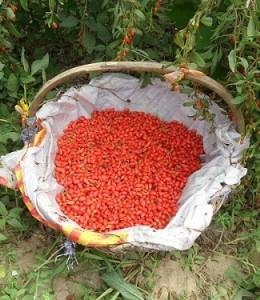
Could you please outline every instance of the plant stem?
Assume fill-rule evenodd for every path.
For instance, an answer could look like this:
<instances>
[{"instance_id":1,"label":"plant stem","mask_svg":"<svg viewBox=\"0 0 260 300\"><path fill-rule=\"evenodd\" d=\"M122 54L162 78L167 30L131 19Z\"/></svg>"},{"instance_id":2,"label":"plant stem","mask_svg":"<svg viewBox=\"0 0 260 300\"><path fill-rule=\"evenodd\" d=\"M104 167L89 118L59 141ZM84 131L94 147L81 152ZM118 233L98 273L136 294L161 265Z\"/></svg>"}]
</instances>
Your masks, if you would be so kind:
<instances>
[{"instance_id":1,"label":"plant stem","mask_svg":"<svg viewBox=\"0 0 260 300\"><path fill-rule=\"evenodd\" d=\"M39 298L37 297L38 291L38 285L39 273L38 273L36 278L35 291L34 295L33 300L37 300Z\"/></svg>"},{"instance_id":2,"label":"plant stem","mask_svg":"<svg viewBox=\"0 0 260 300\"><path fill-rule=\"evenodd\" d=\"M33 271L36 272L37 272L45 265L56 255L60 252L61 249L63 249L63 246L56 251L42 264L37 268Z\"/></svg>"}]
</instances>

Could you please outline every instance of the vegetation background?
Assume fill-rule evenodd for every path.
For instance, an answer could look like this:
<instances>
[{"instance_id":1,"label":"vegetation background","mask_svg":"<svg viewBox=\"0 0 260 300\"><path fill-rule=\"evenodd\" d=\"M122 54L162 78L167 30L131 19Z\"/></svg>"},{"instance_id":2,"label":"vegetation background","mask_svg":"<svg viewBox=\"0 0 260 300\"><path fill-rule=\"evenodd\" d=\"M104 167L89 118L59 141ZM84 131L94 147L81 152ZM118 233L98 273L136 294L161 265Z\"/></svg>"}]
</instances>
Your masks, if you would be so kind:
<instances>
[{"instance_id":1,"label":"vegetation background","mask_svg":"<svg viewBox=\"0 0 260 300\"><path fill-rule=\"evenodd\" d=\"M72 67L93 62L116 60L144 60L184 66L201 70L227 87L234 97L233 102L244 115L246 126L244 135L250 138L250 147L244 155L243 163L248 167L248 173L239 186L215 217L210 228L189 251L181 252L175 251L173 255L181 264L185 272L198 273L198 285L203 293L200 299L260 299L260 264L259 260L260 244L259 212L260 204L260 122L259 77L260 37L259 28L260 0L176 0L172 1L146 0L95 1L79 0L22 0L18 1L0 0L0 156L23 147L20 137L22 129L19 115L14 108L22 98L29 106L35 94L46 80ZM102 283L97 287L87 280L78 280L80 299L149 299L155 284L158 265L164 257L164 253L124 253L116 254L77 247L75 255L81 264L91 265L78 271L68 270L66 266L67 257L61 257L55 262L55 257L59 252L63 237L57 233L42 228L27 212L18 193L5 188L0 188L0 241L3 252L0 263L0 300L11 299L56 299L52 281L58 276L74 281L75 272L99 273ZM215 253L234 258L240 265L229 268L224 277L232 281L232 289L223 284L222 289L213 292L203 284L203 276L198 271L198 264L201 271L209 258ZM18 276L16 269L19 258L17 252L18 247L36 233L48 241L48 246L44 241L35 251L36 259L29 269ZM205 118L212 122L212 117L207 110L209 104L206 100L197 98L190 105L197 109L196 118ZM223 108L227 109L224 103L210 92L202 89L206 93ZM168 299L191 299L187 296L169 292ZM139 74L145 84L149 83L150 74ZM142 284L137 284L137 276L140 272L143 276ZM181 88L184 82L176 82L174 90ZM192 89L199 90L197 86L190 85ZM68 299L79 299L73 295ZM53 97L55 91L47 96Z\"/></svg>"}]
</instances>

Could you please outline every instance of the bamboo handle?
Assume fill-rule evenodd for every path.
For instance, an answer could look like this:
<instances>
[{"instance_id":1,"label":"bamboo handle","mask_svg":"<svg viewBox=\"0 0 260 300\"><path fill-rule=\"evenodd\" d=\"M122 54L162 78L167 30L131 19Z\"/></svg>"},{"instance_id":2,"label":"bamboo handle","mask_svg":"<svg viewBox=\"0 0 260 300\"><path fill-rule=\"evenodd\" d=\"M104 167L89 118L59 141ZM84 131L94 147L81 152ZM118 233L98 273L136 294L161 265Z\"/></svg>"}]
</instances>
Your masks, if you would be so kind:
<instances>
[{"instance_id":1,"label":"bamboo handle","mask_svg":"<svg viewBox=\"0 0 260 300\"><path fill-rule=\"evenodd\" d=\"M84 65L73 68L61 73L45 83L35 96L30 106L30 117L34 116L42 103L47 93L60 84L64 83L92 72L118 72L122 71L135 72L144 72L155 73L163 75L179 70L181 70L178 67L172 66L165 68L163 64L150 62L114 62L103 62ZM185 69L184 76L186 79L210 89L220 96L228 105L232 113L234 120L237 123L238 131L243 134L245 127L242 112L238 110L236 105L232 104L232 95L227 91L225 87L213 79L207 76L203 73L195 70Z\"/></svg>"}]
</instances>

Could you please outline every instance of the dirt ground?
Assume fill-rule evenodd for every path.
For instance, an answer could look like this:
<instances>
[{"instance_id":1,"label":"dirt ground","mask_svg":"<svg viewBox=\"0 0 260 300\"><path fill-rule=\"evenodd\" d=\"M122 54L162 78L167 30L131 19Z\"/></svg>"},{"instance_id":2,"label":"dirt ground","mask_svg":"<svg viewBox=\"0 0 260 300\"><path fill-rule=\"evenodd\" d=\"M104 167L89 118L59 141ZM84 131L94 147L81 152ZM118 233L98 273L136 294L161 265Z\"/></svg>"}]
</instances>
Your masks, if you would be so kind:
<instances>
[{"instance_id":1,"label":"dirt ground","mask_svg":"<svg viewBox=\"0 0 260 300\"><path fill-rule=\"evenodd\" d=\"M232 266L238 266L237 261L233 259L219 256L212 256L207 260L203 266L200 266L189 271L184 271L179 262L171 260L169 256L162 260L157 271L158 276L158 280L156 281L152 296L154 300L182 299L199 300L207 299L214 296L218 299L230 299L227 292L229 288L232 288L232 283L229 281L224 279L225 272ZM225 284L225 286L220 293L221 285ZM226 290L226 296L222 293ZM223 295L219 296L221 292Z\"/></svg>"},{"instance_id":2,"label":"dirt ground","mask_svg":"<svg viewBox=\"0 0 260 300\"><path fill-rule=\"evenodd\" d=\"M167 300L184 299L195 300L199 299L203 300L210 299L230 299L227 293L228 287L232 288L231 282L224 279L224 274L230 266L236 266L239 264L234 259L219 255L212 255L202 264L184 271L179 261L172 255L168 254L160 260L159 264L155 270L153 289L150 294L154 300ZM35 269L36 257L37 253L42 250L48 242L45 237L40 231L36 231L27 241L20 241L16 245L16 257L12 265L12 270L15 270L19 276L32 270ZM101 283L98 273L89 273L89 274L74 276L69 281L64 277L60 276L56 276L53 282L53 288L55 292L55 300L79 300L83 297L79 296L82 292L78 283L87 280L94 286L99 287ZM8 253L8 248L0 254L0 266L6 265L6 253ZM139 282L146 279L140 275ZM79 264L78 268L82 269L83 266ZM10 248L14 248L14 244Z\"/></svg>"}]
</instances>

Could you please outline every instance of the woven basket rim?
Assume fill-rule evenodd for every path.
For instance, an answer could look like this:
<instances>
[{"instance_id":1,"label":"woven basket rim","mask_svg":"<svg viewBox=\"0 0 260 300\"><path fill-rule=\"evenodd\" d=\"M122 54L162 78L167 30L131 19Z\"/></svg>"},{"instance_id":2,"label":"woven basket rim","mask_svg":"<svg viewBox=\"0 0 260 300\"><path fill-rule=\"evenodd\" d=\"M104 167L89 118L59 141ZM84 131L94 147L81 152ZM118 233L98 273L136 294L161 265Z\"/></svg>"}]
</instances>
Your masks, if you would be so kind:
<instances>
[{"instance_id":1,"label":"woven basket rim","mask_svg":"<svg viewBox=\"0 0 260 300\"><path fill-rule=\"evenodd\" d=\"M42 104L47 93L57 86L64 83L93 72L134 72L146 72L153 73L164 76L163 75L178 71L182 71L184 75L184 78L203 86L213 91L221 97L228 105L233 117L234 121L237 125L237 129L242 134L245 130L245 124L243 115L236 105L232 103L232 96L223 85L210 77L199 71L186 68L181 68L173 65L167 66L161 63L140 61L126 61L122 62L108 61L109 62L92 63L72 68L57 75L45 83L35 96L30 106L30 117L34 117L39 108Z\"/></svg>"}]
</instances>

